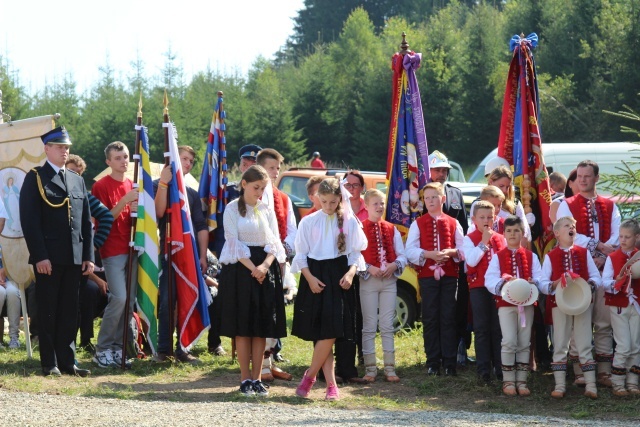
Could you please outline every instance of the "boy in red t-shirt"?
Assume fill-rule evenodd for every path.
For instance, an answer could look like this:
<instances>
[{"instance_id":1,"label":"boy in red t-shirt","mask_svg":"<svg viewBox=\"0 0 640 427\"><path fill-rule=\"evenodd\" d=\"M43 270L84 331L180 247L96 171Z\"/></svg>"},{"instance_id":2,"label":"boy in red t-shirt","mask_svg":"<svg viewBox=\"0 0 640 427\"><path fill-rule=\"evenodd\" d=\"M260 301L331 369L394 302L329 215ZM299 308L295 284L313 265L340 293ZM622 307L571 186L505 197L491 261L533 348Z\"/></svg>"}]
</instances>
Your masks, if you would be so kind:
<instances>
[{"instance_id":1,"label":"boy in red t-shirt","mask_svg":"<svg viewBox=\"0 0 640 427\"><path fill-rule=\"evenodd\" d=\"M129 152L127 148L122 142L116 141L108 145L105 149L106 163L111 167L112 172L95 183L92 188L93 195L101 201L111 211L114 221L111 231L100 252L109 288L109 297L98 336L95 355L93 360L99 367L104 368L114 366L121 366L122 358L127 356L122 347L127 284L126 283L127 267L129 259L129 246L132 221L131 213L137 211L138 190L134 188L132 181L125 176L129 162ZM133 268L131 272L130 285L129 316L132 315L136 291L136 287L132 284L137 283L137 269Z\"/></svg>"}]
</instances>

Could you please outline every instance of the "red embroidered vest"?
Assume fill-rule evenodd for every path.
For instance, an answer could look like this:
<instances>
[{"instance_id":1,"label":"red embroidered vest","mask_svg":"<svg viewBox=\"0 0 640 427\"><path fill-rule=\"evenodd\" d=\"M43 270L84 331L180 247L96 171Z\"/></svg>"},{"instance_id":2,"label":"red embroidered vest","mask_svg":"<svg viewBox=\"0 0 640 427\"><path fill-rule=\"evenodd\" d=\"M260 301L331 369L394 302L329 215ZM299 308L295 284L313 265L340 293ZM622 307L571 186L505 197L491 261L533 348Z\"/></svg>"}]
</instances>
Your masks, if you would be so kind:
<instances>
[{"instance_id":1,"label":"red embroidered vest","mask_svg":"<svg viewBox=\"0 0 640 427\"><path fill-rule=\"evenodd\" d=\"M550 259L552 268L551 281L555 281L559 279L562 274L570 270L579 275L585 280L589 280L589 276L587 260L587 256L590 256L586 248L573 245L568 253L564 251L558 246L552 250L547 254ZM555 299L555 295L547 295L546 311L550 314L552 308L557 307Z\"/></svg>"},{"instance_id":2,"label":"red embroidered vest","mask_svg":"<svg viewBox=\"0 0 640 427\"><path fill-rule=\"evenodd\" d=\"M638 250L636 249L628 256L619 249L609 255L612 263L614 274L614 278L618 275L624 265ZM623 292L619 292L616 294L605 292L605 305L619 307L627 307L629 304L628 296ZM640 295L640 279L632 279L631 286L634 295Z\"/></svg>"},{"instance_id":3,"label":"red embroidered vest","mask_svg":"<svg viewBox=\"0 0 640 427\"><path fill-rule=\"evenodd\" d=\"M498 257L500 267L501 275L507 274L514 277L518 277L527 280L532 279L533 252L521 247L514 252L509 247L502 250L495 255ZM503 300L500 295L495 295L496 306L499 308L502 307L511 307L516 306Z\"/></svg>"},{"instance_id":4,"label":"red embroidered vest","mask_svg":"<svg viewBox=\"0 0 640 427\"><path fill-rule=\"evenodd\" d=\"M279 232L281 241L283 242L287 236L287 222L288 206L289 200L287 194L278 190L274 185L273 189L274 209L278 225Z\"/></svg>"},{"instance_id":5,"label":"red embroidered vest","mask_svg":"<svg viewBox=\"0 0 640 427\"><path fill-rule=\"evenodd\" d=\"M445 214L440 215L437 222L428 212L417 219L418 227L420 231L420 245L421 249L431 251L438 250L438 240L440 244L439 250L456 248L455 239L457 220ZM446 276L458 277L458 263L454 262L452 257L446 263L441 265L444 271ZM427 259L418 276L419 278L434 277L434 272L429 267L435 265L435 260Z\"/></svg>"},{"instance_id":6,"label":"red embroidered vest","mask_svg":"<svg viewBox=\"0 0 640 427\"><path fill-rule=\"evenodd\" d=\"M591 205L590 200L579 194L578 194L566 200L568 206L576 222L576 229L578 233L594 238L595 236L593 220L590 207ZM607 242L611 236L611 223L614 206L614 202L599 195L594 201L599 227L599 242Z\"/></svg>"},{"instance_id":7,"label":"red embroidered vest","mask_svg":"<svg viewBox=\"0 0 640 427\"><path fill-rule=\"evenodd\" d=\"M470 289L484 287L485 283L485 275L492 257L492 252L496 253L506 247L506 244L503 236L498 234L493 234L489 243L490 250L485 253L477 265L473 267L467 264L467 279ZM482 241L482 233L477 229L467 235L476 247Z\"/></svg>"},{"instance_id":8,"label":"red embroidered vest","mask_svg":"<svg viewBox=\"0 0 640 427\"><path fill-rule=\"evenodd\" d=\"M389 264L393 263L397 257L394 246L394 239L395 227L390 223L386 221L381 221L377 223L371 222L368 218L362 222L364 232L368 241L368 246L362 253L366 263L381 268L381 249L384 250L385 263Z\"/></svg>"},{"instance_id":9,"label":"red embroidered vest","mask_svg":"<svg viewBox=\"0 0 640 427\"><path fill-rule=\"evenodd\" d=\"M504 235L504 224L505 218L501 217L498 217L494 222L493 226L493 230L502 235Z\"/></svg>"}]
</instances>

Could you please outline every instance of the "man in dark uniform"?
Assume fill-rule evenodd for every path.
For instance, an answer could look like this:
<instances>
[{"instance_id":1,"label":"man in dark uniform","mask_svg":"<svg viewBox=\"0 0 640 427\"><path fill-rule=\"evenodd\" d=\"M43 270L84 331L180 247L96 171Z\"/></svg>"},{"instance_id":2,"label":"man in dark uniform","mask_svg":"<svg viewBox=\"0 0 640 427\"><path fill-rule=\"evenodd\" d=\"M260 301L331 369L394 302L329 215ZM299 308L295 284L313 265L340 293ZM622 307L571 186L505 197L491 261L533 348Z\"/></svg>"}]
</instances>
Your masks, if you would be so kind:
<instances>
[{"instance_id":1,"label":"man in dark uniform","mask_svg":"<svg viewBox=\"0 0 640 427\"><path fill-rule=\"evenodd\" d=\"M75 340L77 328L78 296L81 275L87 275L93 272L94 260L90 210L84 180L78 175L65 169L71 143L67 132L62 126L42 135L47 160L43 166L34 168L26 175L20 194L20 213L24 236L29 252L29 263L34 266L36 283L36 294L38 317L40 321L39 340L42 371L45 375L59 376L63 372L71 375L88 376L90 372L75 365Z\"/></svg>"},{"instance_id":2,"label":"man in dark uniform","mask_svg":"<svg viewBox=\"0 0 640 427\"><path fill-rule=\"evenodd\" d=\"M443 209L444 213L458 220L462 227L465 236L468 230L468 224L467 215L461 190L447 183L449 172L452 167L445 155L436 150L428 157L431 180L443 184L445 191L446 199ZM468 319L469 291L466 274L464 270L464 262L461 262L459 271L458 287L456 299L456 330L458 334L459 349L458 350L458 363L464 367L467 361L466 352L471 343L471 334L467 327Z\"/></svg>"}]
</instances>

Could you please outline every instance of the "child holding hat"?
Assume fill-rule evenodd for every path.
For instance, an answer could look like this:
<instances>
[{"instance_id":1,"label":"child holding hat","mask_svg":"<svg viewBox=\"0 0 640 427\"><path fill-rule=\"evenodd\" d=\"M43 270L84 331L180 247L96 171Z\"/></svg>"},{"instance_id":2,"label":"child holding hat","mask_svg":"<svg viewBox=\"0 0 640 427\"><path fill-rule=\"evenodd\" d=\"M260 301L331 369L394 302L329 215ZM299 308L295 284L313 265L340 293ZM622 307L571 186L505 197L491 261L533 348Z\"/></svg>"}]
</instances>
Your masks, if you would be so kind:
<instances>
[{"instance_id":1,"label":"child holding hat","mask_svg":"<svg viewBox=\"0 0 640 427\"><path fill-rule=\"evenodd\" d=\"M490 263L485 278L485 287L495 296L502 337L502 345L501 354L503 377L503 393L509 396L519 395L524 396L531 395L526 383L529 368L530 350L530 339L534 313L533 304L537 299L538 294L537 285L541 275L541 268L538 258L530 251L521 246L524 229L522 220L516 216L510 216L504 220L504 232L508 247L499 251ZM515 279L524 279L529 285L520 281Z\"/></svg>"},{"instance_id":2,"label":"child holding hat","mask_svg":"<svg viewBox=\"0 0 640 427\"><path fill-rule=\"evenodd\" d=\"M640 370L640 307L636 299L640 292L640 279L633 279L629 269L630 265L628 261L638 253L635 244L640 233L640 226L636 220L629 219L622 222L619 233L620 248L610 254L607 258L603 272L603 286L605 290L605 305L609 306L614 337L616 344L612 367L612 393L617 396L626 396L630 393L636 395L640 394L640 390L638 386Z\"/></svg>"},{"instance_id":3,"label":"child holding hat","mask_svg":"<svg viewBox=\"0 0 640 427\"><path fill-rule=\"evenodd\" d=\"M556 295L561 287L565 287L575 278L579 277L590 283L592 291L601 284L601 278L598 270L591 256L585 248L573 245L576 235L576 221L571 217L561 217L555 223L553 229L558 245L545 256L542 268L542 276L539 286L540 291L547 295L546 308L552 312L554 350L552 368L555 380L555 389L550 395L555 398L563 398L566 392L567 353L572 332L579 355L580 365L583 372L586 385L585 396L592 398L597 398L596 378L596 363L593 359L591 316L592 311L588 308L580 314L572 315L564 313L556 304Z\"/></svg>"}]
</instances>

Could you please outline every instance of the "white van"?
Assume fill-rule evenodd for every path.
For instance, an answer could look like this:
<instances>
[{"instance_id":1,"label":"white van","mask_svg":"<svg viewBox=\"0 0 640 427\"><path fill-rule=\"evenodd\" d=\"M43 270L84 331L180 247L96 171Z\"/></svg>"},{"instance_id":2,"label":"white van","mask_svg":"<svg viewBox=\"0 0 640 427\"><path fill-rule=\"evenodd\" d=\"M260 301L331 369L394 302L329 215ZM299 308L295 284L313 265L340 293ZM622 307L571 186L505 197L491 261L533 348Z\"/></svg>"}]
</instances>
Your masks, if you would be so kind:
<instances>
[{"instance_id":1,"label":"white van","mask_svg":"<svg viewBox=\"0 0 640 427\"><path fill-rule=\"evenodd\" d=\"M628 142L593 142L591 143L543 143L543 156L548 173L556 171L560 172L567 176L582 160L592 160L599 164L600 174L608 174L613 175L621 173L618 168L623 167L622 161L640 161L640 145ZM489 153L481 162L468 181L475 183L485 183L485 164L491 159L497 156L497 148Z\"/></svg>"}]
</instances>

